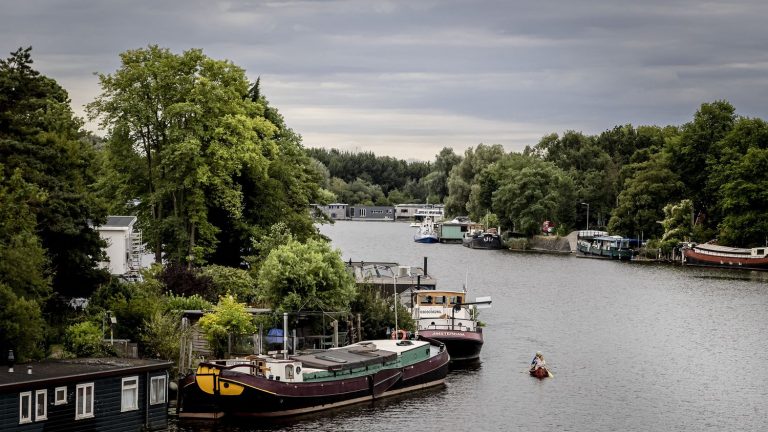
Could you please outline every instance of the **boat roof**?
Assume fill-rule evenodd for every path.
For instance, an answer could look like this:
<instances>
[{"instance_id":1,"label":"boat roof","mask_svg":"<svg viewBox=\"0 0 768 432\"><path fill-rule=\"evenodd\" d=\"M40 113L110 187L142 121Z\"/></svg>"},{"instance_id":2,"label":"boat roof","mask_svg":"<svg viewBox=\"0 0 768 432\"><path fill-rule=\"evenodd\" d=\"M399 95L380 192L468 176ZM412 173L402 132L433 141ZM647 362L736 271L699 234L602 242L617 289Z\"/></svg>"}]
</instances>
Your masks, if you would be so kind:
<instances>
[{"instance_id":1,"label":"boat roof","mask_svg":"<svg viewBox=\"0 0 768 432\"><path fill-rule=\"evenodd\" d=\"M707 244L699 244L693 247L696 249L701 249L710 251L714 252L727 253L750 253L752 249L746 248L742 248L732 247L706 243Z\"/></svg>"},{"instance_id":2,"label":"boat roof","mask_svg":"<svg viewBox=\"0 0 768 432\"><path fill-rule=\"evenodd\" d=\"M610 241L625 240L629 240L629 238L625 238L620 236L597 236L599 237L594 237L594 240L603 241Z\"/></svg>"},{"instance_id":3,"label":"boat roof","mask_svg":"<svg viewBox=\"0 0 768 432\"><path fill-rule=\"evenodd\" d=\"M43 387L49 382L64 382L93 379L102 377L139 372L169 369L173 363L169 361L142 359L118 358L80 358L67 360L48 360L15 365L13 374L4 372L0 375L0 392L22 386L37 385Z\"/></svg>"},{"instance_id":4,"label":"boat roof","mask_svg":"<svg viewBox=\"0 0 768 432\"><path fill-rule=\"evenodd\" d=\"M399 354L429 343L422 341L408 340L404 341L383 339L381 340L360 342L355 344L314 353L293 356L292 359L299 361L306 367L316 369L333 371L343 370L384 363L394 360Z\"/></svg>"},{"instance_id":5,"label":"boat roof","mask_svg":"<svg viewBox=\"0 0 768 432\"><path fill-rule=\"evenodd\" d=\"M426 294L434 296L444 294L455 294L466 295L466 292L462 290L445 290L425 289L420 290L412 290L413 294Z\"/></svg>"}]
</instances>

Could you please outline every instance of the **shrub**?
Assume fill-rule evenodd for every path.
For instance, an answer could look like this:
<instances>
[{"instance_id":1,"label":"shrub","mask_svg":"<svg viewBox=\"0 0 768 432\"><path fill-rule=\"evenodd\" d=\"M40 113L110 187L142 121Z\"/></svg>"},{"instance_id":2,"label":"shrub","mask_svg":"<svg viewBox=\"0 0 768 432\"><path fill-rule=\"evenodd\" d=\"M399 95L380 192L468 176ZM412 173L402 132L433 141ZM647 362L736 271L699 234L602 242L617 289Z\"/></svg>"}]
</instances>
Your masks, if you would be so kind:
<instances>
[{"instance_id":1,"label":"shrub","mask_svg":"<svg viewBox=\"0 0 768 432\"><path fill-rule=\"evenodd\" d=\"M65 348L70 352L74 354L78 357L86 357L104 355L103 342L102 344L103 336L101 330L92 322L87 321L70 325L65 332Z\"/></svg>"}]
</instances>

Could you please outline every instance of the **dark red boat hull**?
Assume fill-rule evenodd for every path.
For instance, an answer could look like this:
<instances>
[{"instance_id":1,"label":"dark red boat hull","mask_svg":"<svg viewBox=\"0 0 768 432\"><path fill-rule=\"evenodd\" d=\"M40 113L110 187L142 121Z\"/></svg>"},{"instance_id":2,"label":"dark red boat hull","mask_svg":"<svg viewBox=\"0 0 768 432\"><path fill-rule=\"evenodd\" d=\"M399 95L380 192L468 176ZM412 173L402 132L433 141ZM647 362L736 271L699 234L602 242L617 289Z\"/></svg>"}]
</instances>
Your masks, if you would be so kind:
<instances>
[{"instance_id":1,"label":"dark red boat hull","mask_svg":"<svg viewBox=\"0 0 768 432\"><path fill-rule=\"evenodd\" d=\"M549 373L547 369L544 367L542 367L538 369L531 369L530 371L530 375L537 378L541 379L549 377Z\"/></svg>"},{"instance_id":2,"label":"dark red boat hull","mask_svg":"<svg viewBox=\"0 0 768 432\"><path fill-rule=\"evenodd\" d=\"M465 362L478 360L484 341L482 329L478 327L477 331L436 330L419 330L420 336L436 340L445 344L447 350L450 356L452 362Z\"/></svg>"}]
</instances>

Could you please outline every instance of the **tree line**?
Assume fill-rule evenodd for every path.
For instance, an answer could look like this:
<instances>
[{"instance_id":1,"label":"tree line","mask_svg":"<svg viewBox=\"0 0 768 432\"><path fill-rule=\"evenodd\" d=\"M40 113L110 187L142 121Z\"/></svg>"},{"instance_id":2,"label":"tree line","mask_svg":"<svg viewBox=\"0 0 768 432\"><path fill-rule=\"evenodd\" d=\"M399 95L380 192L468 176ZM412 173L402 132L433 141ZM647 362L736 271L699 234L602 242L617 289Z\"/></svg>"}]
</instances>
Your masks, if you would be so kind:
<instances>
[{"instance_id":1,"label":"tree line","mask_svg":"<svg viewBox=\"0 0 768 432\"><path fill-rule=\"evenodd\" d=\"M429 189L430 203L443 203L449 216L468 215L475 221L489 217L498 221L505 230L528 235L537 234L544 220L555 221L561 234L588 227L628 237L649 240L655 246L667 249L682 241L705 242L716 238L720 244L746 247L766 244L768 232L768 202L764 175L768 160L768 127L763 119L738 116L730 102L722 100L702 104L691 121L679 126L644 126L620 125L596 135L588 135L574 131L543 136L537 143L519 152L506 152L501 145L479 144L458 155L450 148L441 149L427 174L418 179ZM334 166L331 179L361 178L355 162L361 155L314 149L315 153L327 156L317 159ZM406 194L399 202L371 200L372 196L350 194L348 190L331 190L347 204L417 202L423 195ZM390 161L367 154L362 156L375 165L371 172L380 172Z\"/></svg>"}]
</instances>

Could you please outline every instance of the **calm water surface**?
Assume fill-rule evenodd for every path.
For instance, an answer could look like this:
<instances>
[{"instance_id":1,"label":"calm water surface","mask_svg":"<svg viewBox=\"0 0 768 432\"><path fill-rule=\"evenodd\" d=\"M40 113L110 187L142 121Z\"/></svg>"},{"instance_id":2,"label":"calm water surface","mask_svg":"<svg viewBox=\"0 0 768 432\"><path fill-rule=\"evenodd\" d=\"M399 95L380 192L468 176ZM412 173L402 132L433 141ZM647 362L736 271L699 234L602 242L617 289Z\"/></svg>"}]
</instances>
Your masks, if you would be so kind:
<instances>
[{"instance_id":1,"label":"calm water surface","mask_svg":"<svg viewBox=\"0 0 768 432\"><path fill-rule=\"evenodd\" d=\"M413 229L404 223L340 222L320 228L346 260L389 261L420 267L427 256L429 273L438 279L438 288L460 288L466 282L470 297L491 295L494 307L481 311L480 319L486 323L486 340L478 369L452 371L444 388L276 424L206 425L182 426L178 430L250 431L264 429L290 431L467 431L768 431L768 273L741 272L606 261L565 256L474 250L455 245L413 243ZM527 366L536 350L542 351L555 377L540 381L527 375Z\"/></svg>"}]
</instances>

